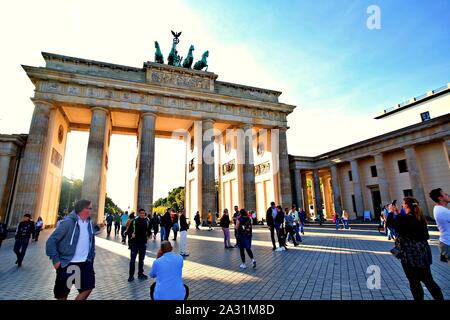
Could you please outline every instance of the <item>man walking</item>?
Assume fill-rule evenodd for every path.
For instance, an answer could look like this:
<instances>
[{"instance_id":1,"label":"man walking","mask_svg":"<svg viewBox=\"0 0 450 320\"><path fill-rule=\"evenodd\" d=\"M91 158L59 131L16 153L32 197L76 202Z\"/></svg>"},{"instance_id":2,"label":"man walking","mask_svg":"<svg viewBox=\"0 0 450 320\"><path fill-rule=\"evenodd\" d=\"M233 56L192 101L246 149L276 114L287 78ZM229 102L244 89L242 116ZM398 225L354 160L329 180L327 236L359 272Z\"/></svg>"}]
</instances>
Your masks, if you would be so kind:
<instances>
[{"instance_id":1,"label":"man walking","mask_svg":"<svg viewBox=\"0 0 450 320\"><path fill-rule=\"evenodd\" d=\"M196 225L196 229L198 230L200 229L199 227L201 223L200 218L199 211L197 211L195 215L194 220Z\"/></svg>"},{"instance_id":2,"label":"man walking","mask_svg":"<svg viewBox=\"0 0 450 320\"><path fill-rule=\"evenodd\" d=\"M108 213L105 219L107 226L107 237L110 237L111 230L112 228L112 224L114 219L112 214L110 213Z\"/></svg>"},{"instance_id":3,"label":"man walking","mask_svg":"<svg viewBox=\"0 0 450 320\"><path fill-rule=\"evenodd\" d=\"M16 230L15 238L14 251L17 257L16 263L20 268L21 266L31 237L35 238L35 225L33 221L31 221L31 215L27 213L28 214L24 214L22 221L19 224Z\"/></svg>"},{"instance_id":4,"label":"man walking","mask_svg":"<svg viewBox=\"0 0 450 320\"><path fill-rule=\"evenodd\" d=\"M129 227L131 230L131 237L129 241L131 252L130 262L129 269L129 275L128 282L134 281L135 265L137 255L139 255L138 272L138 279L144 280L148 278L144 273L144 262L146 251L147 245L147 241L151 234L151 225L149 221L146 216L146 213L144 209L138 209L138 217L131 221Z\"/></svg>"},{"instance_id":5,"label":"man walking","mask_svg":"<svg viewBox=\"0 0 450 320\"><path fill-rule=\"evenodd\" d=\"M116 237L119 232L120 234L121 218L120 216L117 212L114 216L114 223L115 231L115 235Z\"/></svg>"},{"instance_id":6,"label":"man walking","mask_svg":"<svg viewBox=\"0 0 450 320\"><path fill-rule=\"evenodd\" d=\"M52 261L53 265L56 270L56 277L54 289L54 295L57 300L66 300L74 283L79 292L75 300L86 300L95 287L95 274L93 265L95 256L95 244L94 223L90 216L92 208L91 201L87 200L80 200L75 203L74 209L59 225L48 239L46 243L46 253ZM73 278L72 283L68 278Z\"/></svg>"},{"instance_id":7,"label":"man walking","mask_svg":"<svg viewBox=\"0 0 450 320\"><path fill-rule=\"evenodd\" d=\"M429 194L431 198L436 204L433 210L433 214L440 232L439 242L441 261L450 263L450 211L448 208L448 203L450 202L450 198L449 194L445 193L441 188L431 190Z\"/></svg>"},{"instance_id":8,"label":"man walking","mask_svg":"<svg viewBox=\"0 0 450 320\"><path fill-rule=\"evenodd\" d=\"M275 227L274 218L276 217L277 213L277 209L275 205L275 202L271 202L271 206L268 209L266 213L266 220L270 231L271 239L273 246L273 250L276 250L275 237Z\"/></svg>"},{"instance_id":9,"label":"man walking","mask_svg":"<svg viewBox=\"0 0 450 320\"><path fill-rule=\"evenodd\" d=\"M125 244L126 244L126 232L127 222L129 218L128 213L128 211L124 211L126 212L121 216L121 229L122 243Z\"/></svg>"},{"instance_id":10,"label":"man walking","mask_svg":"<svg viewBox=\"0 0 450 320\"><path fill-rule=\"evenodd\" d=\"M187 238L187 234L189 227L189 226L186 219L185 212L184 210L181 210L181 214L179 219L180 225L180 255L183 256L189 256L189 255L186 250Z\"/></svg>"},{"instance_id":11,"label":"man walking","mask_svg":"<svg viewBox=\"0 0 450 320\"><path fill-rule=\"evenodd\" d=\"M172 226L172 221L170 213L171 209L172 208L167 208L167 209L161 220L161 241L165 241L164 240L168 241L170 234L170 230Z\"/></svg>"}]
</instances>

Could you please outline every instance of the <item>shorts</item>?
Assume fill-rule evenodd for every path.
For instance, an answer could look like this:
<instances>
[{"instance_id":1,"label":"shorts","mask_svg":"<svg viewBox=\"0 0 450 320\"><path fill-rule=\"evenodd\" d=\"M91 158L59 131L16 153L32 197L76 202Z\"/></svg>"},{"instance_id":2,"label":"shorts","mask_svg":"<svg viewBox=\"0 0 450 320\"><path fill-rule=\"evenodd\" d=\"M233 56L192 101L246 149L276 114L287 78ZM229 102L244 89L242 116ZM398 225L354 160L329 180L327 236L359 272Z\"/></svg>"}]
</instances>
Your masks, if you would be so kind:
<instances>
[{"instance_id":1,"label":"shorts","mask_svg":"<svg viewBox=\"0 0 450 320\"><path fill-rule=\"evenodd\" d=\"M93 266L93 262L89 261L84 261L86 262L71 263L64 268L60 266L56 271L56 275L57 273L54 289L54 295L56 299L61 299L66 297L69 295L71 288L74 283L77 288L79 293L89 290L95 289L95 274Z\"/></svg>"}]
</instances>

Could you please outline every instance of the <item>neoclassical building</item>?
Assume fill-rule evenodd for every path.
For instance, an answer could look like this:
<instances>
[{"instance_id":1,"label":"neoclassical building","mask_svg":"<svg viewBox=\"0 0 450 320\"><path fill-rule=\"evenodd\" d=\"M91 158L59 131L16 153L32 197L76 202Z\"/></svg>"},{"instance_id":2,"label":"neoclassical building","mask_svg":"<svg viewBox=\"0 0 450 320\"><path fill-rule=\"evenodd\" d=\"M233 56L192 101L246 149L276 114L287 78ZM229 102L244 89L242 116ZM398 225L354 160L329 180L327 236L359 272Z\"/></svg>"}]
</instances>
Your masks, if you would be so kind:
<instances>
[{"instance_id":1,"label":"neoclassical building","mask_svg":"<svg viewBox=\"0 0 450 320\"><path fill-rule=\"evenodd\" d=\"M295 203L314 215L321 209L326 217L346 209L351 218L362 218L365 212L376 219L382 205L396 199L400 201L406 195L414 195L424 206L425 215L429 216L433 205L427 195L430 189L438 187L450 191L450 113L450 84L384 111L378 118L381 123L394 120L398 129L315 157L288 155L286 135L288 114L296 107L279 102L281 92L218 81L215 73L145 62L142 68L136 68L43 52L45 67L22 66L35 87L33 116L28 135L0 135L0 221L5 221L12 229L26 212L43 217L46 224L50 226L56 223L67 136L69 131L88 131L89 137L82 196L92 200L94 218L103 222L110 138L112 134L135 135L138 154L136 161L135 206L151 211L153 200L155 138L181 138L185 143L185 206L188 217L199 211L204 218L208 211L231 209L235 205L256 211L260 220L272 200L286 208ZM418 114L410 118L408 109Z\"/></svg>"}]
</instances>

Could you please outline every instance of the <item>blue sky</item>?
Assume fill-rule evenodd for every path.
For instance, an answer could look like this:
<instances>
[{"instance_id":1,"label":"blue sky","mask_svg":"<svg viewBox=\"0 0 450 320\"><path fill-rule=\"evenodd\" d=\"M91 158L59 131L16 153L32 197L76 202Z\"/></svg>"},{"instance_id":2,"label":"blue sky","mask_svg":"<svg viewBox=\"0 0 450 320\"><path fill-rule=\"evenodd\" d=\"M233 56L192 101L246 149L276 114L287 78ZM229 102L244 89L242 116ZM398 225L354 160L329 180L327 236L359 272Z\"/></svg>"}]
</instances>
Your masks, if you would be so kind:
<instances>
[{"instance_id":1,"label":"blue sky","mask_svg":"<svg viewBox=\"0 0 450 320\"><path fill-rule=\"evenodd\" d=\"M38 1L17 0L1 2L0 7L0 36L2 43L0 66L0 133L27 133L34 107L29 98L33 96L34 87L20 65L43 66L42 51L138 67L142 67L144 61L153 60L155 39L159 42L166 58L173 40L169 30L182 31L178 48L181 55L185 55L191 43L195 45L194 59L198 59L205 50L210 50L208 70L219 75L219 80L283 91L280 101L298 106L288 118L288 152L295 155L314 156L382 133L380 128L387 125L372 118L385 108L444 85L450 81L450 1L439 0L421 1L324 1L243 1L169 0L165 1L131 0L125 2L117 0L42 0ZM113 135L111 145L107 192L123 208L133 204L136 145L134 137ZM184 184L184 166L177 157L163 157L177 148L172 141L158 140L155 162L155 199L165 195L173 188ZM83 179L88 133L75 133L69 135L64 166L64 175ZM381 12L381 30L369 30L366 25L368 5L379 5Z\"/></svg>"},{"instance_id":2,"label":"blue sky","mask_svg":"<svg viewBox=\"0 0 450 320\"><path fill-rule=\"evenodd\" d=\"M317 107L325 100L351 95L344 107L360 113L376 113L386 107L443 85L450 81L450 1L239 1L187 1L191 7L205 19L212 32L223 42L234 42L238 38L246 43L255 57L273 77L281 79L288 76L291 91L283 90L289 102L305 107ZM381 30L369 30L366 26L367 17L366 8L372 4L378 5L381 10Z\"/></svg>"}]
</instances>

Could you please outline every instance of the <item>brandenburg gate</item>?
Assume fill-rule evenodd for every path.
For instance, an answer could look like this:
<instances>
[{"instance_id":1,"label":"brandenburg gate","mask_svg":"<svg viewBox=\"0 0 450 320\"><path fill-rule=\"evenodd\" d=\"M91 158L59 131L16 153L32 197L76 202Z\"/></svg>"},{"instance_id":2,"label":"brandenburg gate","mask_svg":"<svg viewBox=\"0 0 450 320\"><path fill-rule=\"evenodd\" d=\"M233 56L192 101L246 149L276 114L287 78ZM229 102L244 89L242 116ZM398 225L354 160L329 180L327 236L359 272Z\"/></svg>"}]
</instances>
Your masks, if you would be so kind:
<instances>
[{"instance_id":1,"label":"brandenburg gate","mask_svg":"<svg viewBox=\"0 0 450 320\"><path fill-rule=\"evenodd\" d=\"M82 192L82 197L92 200L93 214L98 222L103 222L110 139L112 134L136 135L138 154L136 161L135 208L143 208L149 212L153 204L155 138L176 138L185 140L185 208L188 217L192 217L198 210L204 219L208 211L228 209L232 211L234 205L256 211L260 220L264 215L271 201L286 206L293 204L286 139L287 116L296 107L278 102L281 92L218 81L218 75L211 72L182 67L180 63L171 65L146 61L142 68L131 67L48 53L43 53L45 67L22 66L35 87L35 93L33 97L34 111L27 140L18 171L15 191L12 199L9 226L16 226L24 213L29 212L36 218L41 215L48 226L56 223L67 137L69 131L89 131L89 136Z\"/></svg>"}]
</instances>

